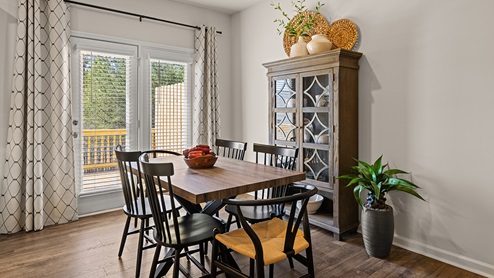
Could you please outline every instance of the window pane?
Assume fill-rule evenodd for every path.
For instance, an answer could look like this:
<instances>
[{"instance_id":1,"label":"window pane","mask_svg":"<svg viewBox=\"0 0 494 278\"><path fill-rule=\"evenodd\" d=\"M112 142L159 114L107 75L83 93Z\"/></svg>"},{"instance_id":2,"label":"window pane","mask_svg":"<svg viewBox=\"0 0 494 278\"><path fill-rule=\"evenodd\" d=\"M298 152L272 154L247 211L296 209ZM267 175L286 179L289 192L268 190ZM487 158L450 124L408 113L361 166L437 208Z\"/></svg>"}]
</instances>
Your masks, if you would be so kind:
<instances>
[{"instance_id":1,"label":"window pane","mask_svg":"<svg viewBox=\"0 0 494 278\"><path fill-rule=\"evenodd\" d=\"M190 97L188 93L186 75L188 69L186 64L156 59L151 59L150 63L151 81L151 144L151 149L163 149L180 152L187 147L190 137L190 114L189 103Z\"/></svg>"},{"instance_id":2,"label":"window pane","mask_svg":"<svg viewBox=\"0 0 494 278\"><path fill-rule=\"evenodd\" d=\"M129 82L130 57L112 54L87 51L81 51L81 69L83 136L82 140L83 178L82 191L98 190L110 187L120 186L120 181L117 164L114 155L114 147L119 144L125 148L127 141L127 101Z\"/></svg>"}]
</instances>

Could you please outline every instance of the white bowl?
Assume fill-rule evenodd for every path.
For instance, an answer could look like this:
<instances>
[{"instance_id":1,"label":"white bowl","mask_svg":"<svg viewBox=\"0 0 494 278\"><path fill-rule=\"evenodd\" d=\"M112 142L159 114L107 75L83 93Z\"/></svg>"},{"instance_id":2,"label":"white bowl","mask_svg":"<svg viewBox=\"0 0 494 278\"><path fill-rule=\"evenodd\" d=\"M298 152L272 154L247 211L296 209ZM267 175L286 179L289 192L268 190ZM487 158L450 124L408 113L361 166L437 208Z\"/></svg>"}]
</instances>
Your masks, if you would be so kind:
<instances>
[{"instance_id":1,"label":"white bowl","mask_svg":"<svg viewBox=\"0 0 494 278\"><path fill-rule=\"evenodd\" d=\"M307 205L307 210L308 214L314 214L320 207L321 206L324 199L323 196L319 195L320 194L316 194L311 197L310 197L309 201ZM301 202L299 200L297 203L297 207L299 210L301 206Z\"/></svg>"}]
</instances>

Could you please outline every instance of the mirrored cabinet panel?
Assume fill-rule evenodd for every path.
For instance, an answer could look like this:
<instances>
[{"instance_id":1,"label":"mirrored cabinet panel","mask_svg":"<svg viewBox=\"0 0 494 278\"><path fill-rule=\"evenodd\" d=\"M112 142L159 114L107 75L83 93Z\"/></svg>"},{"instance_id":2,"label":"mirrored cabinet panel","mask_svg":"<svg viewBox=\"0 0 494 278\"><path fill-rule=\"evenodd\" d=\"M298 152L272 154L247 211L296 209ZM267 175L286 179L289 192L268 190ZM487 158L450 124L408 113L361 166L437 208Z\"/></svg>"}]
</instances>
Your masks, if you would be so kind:
<instances>
[{"instance_id":1,"label":"mirrored cabinet panel","mask_svg":"<svg viewBox=\"0 0 494 278\"><path fill-rule=\"evenodd\" d=\"M349 173L358 155L358 61L362 54L357 52L336 49L328 52L266 63L270 97L269 106L270 144L289 146L300 149L296 170L305 172L306 176L304 183L318 187L320 195L324 196L324 202L320 209L309 217L311 223L333 232L336 239L340 239L344 232L355 231L358 226L358 209L351 188L347 188L345 183L335 178L342 174Z\"/></svg>"}]
</instances>

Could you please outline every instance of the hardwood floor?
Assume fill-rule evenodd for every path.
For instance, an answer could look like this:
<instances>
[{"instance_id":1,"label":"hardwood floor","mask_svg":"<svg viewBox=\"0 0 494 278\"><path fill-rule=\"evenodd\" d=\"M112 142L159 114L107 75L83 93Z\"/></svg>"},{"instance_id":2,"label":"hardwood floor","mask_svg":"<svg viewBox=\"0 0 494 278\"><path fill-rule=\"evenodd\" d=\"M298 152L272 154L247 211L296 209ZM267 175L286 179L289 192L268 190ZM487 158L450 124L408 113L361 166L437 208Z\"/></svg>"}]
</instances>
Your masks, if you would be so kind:
<instances>
[{"instance_id":1,"label":"hardwood floor","mask_svg":"<svg viewBox=\"0 0 494 278\"><path fill-rule=\"evenodd\" d=\"M121 235L125 220L125 216L120 210L103 214L86 217L72 223L47 227L39 232L22 232L12 235L0 235L0 277L133 277L135 272L135 264L137 236L129 236L122 258L117 256ZM394 246L388 259L382 260L368 256L364 251L361 234L352 234L345 237L344 241L335 241L331 233L312 226L312 237L314 245L314 260L317 277L460 277L483 277L427 257ZM287 261L275 266L275 276L285 278L298 277L306 272L305 268L296 262L294 270L290 269ZM154 250L144 251L141 276L147 278ZM248 260L238 256L238 263L243 268L248 267ZM201 273L194 267L190 267L191 273L197 278ZM188 269L188 264L185 259L181 263Z\"/></svg>"}]
</instances>

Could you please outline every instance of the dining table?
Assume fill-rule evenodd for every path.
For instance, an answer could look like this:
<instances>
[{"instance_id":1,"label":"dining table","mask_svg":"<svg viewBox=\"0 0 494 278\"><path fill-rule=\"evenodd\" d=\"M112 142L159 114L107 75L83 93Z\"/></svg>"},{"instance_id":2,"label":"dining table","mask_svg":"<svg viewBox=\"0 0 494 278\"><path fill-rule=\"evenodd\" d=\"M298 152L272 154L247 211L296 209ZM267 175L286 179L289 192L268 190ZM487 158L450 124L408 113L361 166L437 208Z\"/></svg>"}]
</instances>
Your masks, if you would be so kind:
<instances>
[{"instance_id":1,"label":"dining table","mask_svg":"<svg viewBox=\"0 0 494 278\"><path fill-rule=\"evenodd\" d=\"M210 215L215 215L224 205L221 199L234 197L243 194L264 189L288 184L303 180L306 178L305 172L290 170L242 160L237 160L219 156L213 167L202 169L193 169L188 167L185 162L183 156L168 156L164 157L150 158L150 163L173 163L174 167L174 173L171 179L175 199L179 202L188 213L204 213ZM170 264L163 264L158 266L156 273L157 277L165 274L171 266ZM137 166L133 169L137 170Z\"/></svg>"},{"instance_id":2,"label":"dining table","mask_svg":"<svg viewBox=\"0 0 494 278\"><path fill-rule=\"evenodd\" d=\"M171 178L175 196L189 213L203 212L213 216L221 207L221 200L227 198L259 190L288 184L303 180L307 177L304 172L285 169L247 161L231 159L224 157L219 157L214 166L210 168L200 169L193 169L188 167L185 162L183 156L156 157L149 160L153 163L173 163L174 167L174 174ZM215 201L217 205L212 205Z\"/></svg>"}]
</instances>

